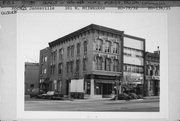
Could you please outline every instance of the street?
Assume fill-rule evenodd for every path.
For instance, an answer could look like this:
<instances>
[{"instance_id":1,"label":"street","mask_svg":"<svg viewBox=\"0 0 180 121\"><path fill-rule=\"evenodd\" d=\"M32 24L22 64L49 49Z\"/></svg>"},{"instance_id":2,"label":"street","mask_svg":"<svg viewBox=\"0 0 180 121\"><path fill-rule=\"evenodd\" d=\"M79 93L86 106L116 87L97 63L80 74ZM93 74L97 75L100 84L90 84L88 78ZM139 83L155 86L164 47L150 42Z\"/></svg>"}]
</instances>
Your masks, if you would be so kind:
<instances>
[{"instance_id":1,"label":"street","mask_svg":"<svg viewBox=\"0 0 180 121\"><path fill-rule=\"evenodd\" d=\"M105 100L46 100L36 99L32 99L25 101L25 111L99 111L103 112L107 111L126 112L158 112L159 110L159 98L144 98L146 99L133 100L129 101L115 100L103 99Z\"/></svg>"}]
</instances>

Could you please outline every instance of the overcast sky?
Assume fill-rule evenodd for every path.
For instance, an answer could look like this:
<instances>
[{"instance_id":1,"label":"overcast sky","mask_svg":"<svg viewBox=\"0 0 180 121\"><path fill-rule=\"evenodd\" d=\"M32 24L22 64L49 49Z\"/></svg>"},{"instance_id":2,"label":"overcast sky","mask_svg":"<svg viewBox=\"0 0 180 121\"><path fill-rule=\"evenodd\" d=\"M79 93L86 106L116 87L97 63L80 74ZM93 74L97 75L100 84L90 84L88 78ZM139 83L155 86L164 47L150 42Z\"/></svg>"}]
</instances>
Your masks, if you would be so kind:
<instances>
[{"instance_id":1,"label":"overcast sky","mask_svg":"<svg viewBox=\"0 0 180 121\"><path fill-rule=\"evenodd\" d=\"M19 14L17 18L17 32L18 46L22 51L21 55L23 56L23 62L39 62L39 51L44 48L48 46L48 43L70 33L88 25L93 23L99 25L119 30L124 31L125 34L127 34L139 37L146 39L146 51L152 52L157 50L157 45L161 47L160 43L167 39L167 18L166 14L162 13L28 13L24 14Z\"/></svg>"}]
</instances>

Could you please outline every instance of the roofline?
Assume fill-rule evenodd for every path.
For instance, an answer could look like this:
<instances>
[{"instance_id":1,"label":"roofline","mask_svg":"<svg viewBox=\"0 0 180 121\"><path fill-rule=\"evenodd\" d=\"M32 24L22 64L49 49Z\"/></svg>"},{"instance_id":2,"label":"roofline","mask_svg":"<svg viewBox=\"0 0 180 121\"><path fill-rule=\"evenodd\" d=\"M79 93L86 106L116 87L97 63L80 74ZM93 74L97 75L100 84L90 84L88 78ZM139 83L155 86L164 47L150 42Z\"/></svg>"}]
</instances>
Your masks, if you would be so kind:
<instances>
[{"instance_id":1,"label":"roofline","mask_svg":"<svg viewBox=\"0 0 180 121\"><path fill-rule=\"evenodd\" d=\"M146 39L142 38L139 37L126 34L123 34L124 37L126 37L138 40L142 41L146 41L144 40Z\"/></svg>"},{"instance_id":2,"label":"roofline","mask_svg":"<svg viewBox=\"0 0 180 121\"><path fill-rule=\"evenodd\" d=\"M82 33L92 30L98 30L111 33L119 35L121 35L125 32L123 31L121 31L106 27L94 24L91 24L87 26L71 33L55 40L51 42L48 43L50 47L53 47L55 45L65 41L68 39L69 39Z\"/></svg>"}]
</instances>

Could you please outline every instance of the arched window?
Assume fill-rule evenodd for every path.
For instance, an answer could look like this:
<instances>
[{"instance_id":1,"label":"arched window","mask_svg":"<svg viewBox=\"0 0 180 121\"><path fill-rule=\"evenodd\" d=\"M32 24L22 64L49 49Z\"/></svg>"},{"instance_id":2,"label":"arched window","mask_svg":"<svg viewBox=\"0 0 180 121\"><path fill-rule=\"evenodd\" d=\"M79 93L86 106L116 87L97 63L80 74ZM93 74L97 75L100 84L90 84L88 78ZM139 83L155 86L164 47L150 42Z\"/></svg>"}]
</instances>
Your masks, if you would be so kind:
<instances>
[{"instance_id":1,"label":"arched window","mask_svg":"<svg viewBox=\"0 0 180 121\"><path fill-rule=\"evenodd\" d=\"M98 39L96 43L96 50L101 51L102 51L103 40L99 39Z\"/></svg>"},{"instance_id":2,"label":"arched window","mask_svg":"<svg viewBox=\"0 0 180 121\"><path fill-rule=\"evenodd\" d=\"M107 71L111 71L111 62L109 61L112 61L108 58L106 58L105 61L105 70Z\"/></svg>"},{"instance_id":3,"label":"arched window","mask_svg":"<svg viewBox=\"0 0 180 121\"><path fill-rule=\"evenodd\" d=\"M97 57L96 60L96 69L98 70L102 70L102 57Z\"/></svg>"},{"instance_id":4,"label":"arched window","mask_svg":"<svg viewBox=\"0 0 180 121\"><path fill-rule=\"evenodd\" d=\"M118 68L119 64L118 66L118 60L116 59L114 59L113 64L113 71L118 72Z\"/></svg>"},{"instance_id":5,"label":"arched window","mask_svg":"<svg viewBox=\"0 0 180 121\"><path fill-rule=\"evenodd\" d=\"M88 53L87 52L87 41L84 41L84 54Z\"/></svg>"},{"instance_id":6,"label":"arched window","mask_svg":"<svg viewBox=\"0 0 180 121\"><path fill-rule=\"evenodd\" d=\"M118 48L119 44L115 42L113 46L113 53L118 53Z\"/></svg>"},{"instance_id":7,"label":"arched window","mask_svg":"<svg viewBox=\"0 0 180 121\"><path fill-rule=\"evenodd\" d=\"M106 41L105 53L106 52L111 52L111 42L110 41Z\"/></svg>"}]
</instances>

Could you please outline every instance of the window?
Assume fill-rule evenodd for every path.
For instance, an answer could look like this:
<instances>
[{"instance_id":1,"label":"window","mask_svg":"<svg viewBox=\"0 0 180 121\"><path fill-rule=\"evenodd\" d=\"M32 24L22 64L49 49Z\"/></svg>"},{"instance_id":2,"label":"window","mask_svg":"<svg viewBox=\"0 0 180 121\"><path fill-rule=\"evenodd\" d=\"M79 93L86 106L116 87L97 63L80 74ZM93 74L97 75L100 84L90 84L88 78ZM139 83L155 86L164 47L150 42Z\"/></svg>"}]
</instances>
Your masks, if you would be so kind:
<instances>
[{"instance_id":1,"label":"window","mask_svg":"<svg viewBox=\"0 0 180 121\"><path fill-rule=\"evenodd\" d=\"M132 65L124 65L124 71L126 72L139 73L143 73L144 72L144 68L140 66Z\"/></svg>"},{"instance_id":2,"label":"window","mask_svg":"<svg viewBox=\"0 0 180 121\"><path fill-rule=\"evenodd\" d=\"M52 59L53 64L56 60L56 57L57 51L53 51L51 54L52 58Z\"/></svg>"},{"instance_id":3,"label":"window","mask_svg":"<svg viewBox=\"0 0 180 121\"><path fill-rule=\"evenodd\" d=\"M143 56L143 52L139 51L135 51L136 53L136 57L142 58Z\"/></svg>"},{"instance_id":4,"label":"window","mask_svg":"<svg viewBox=\"0 0 180 121\"><path fill-rule=\"evenodd\" d=\"M69 59L70 53L70 47L67 47L67 56Z\"/></svg>"},{"instance_id":5,"label":"window","mask_svg":"<svg viewBox=\"0 0 180 121\"><path fill-rule=\"evenodd\" d=\"M62 60L63 56L63 48L59 49L59 60Z\"/></svg>"},{"instance_id":6,"label":"window","mask_svg":"<svg viewBox=\"0 0 180 121\"><path fill-rule=\"evenodd\" d=\"M66 70L68 74L69 72L69 62L67 62L66 65Z\"/></svg>"},{"instance_id":7,"label":"window","mask_svg":"<svg viewBox=\"0 0 180 121\"><path fill-rule=\"evenodd\" d=\"M102 57L97 57L96 62L96 69L98 70L102 70Z\"/></svg>"},{"instance_id":8,"label":"window","mask_svg":"<svg viewBox=\"0 0 180 121\"><path fill-rule=\"evenodd\" d=\"M72 60L70 63L70 72L73 73L73 68L74 62Z\"/></svg>"},{"instance_id":9,"label":"window","mask_svg":"<svg viewBox=\"0 0 180 121\"><path fill-rule=\"evenodd\" d=\"M79 57L80 53L80 43L77 43L77 54Z\"/></svg>"},{"instance_id":10,"label":"window","mask_svg":"<svg viewBox=\"0 0 180 121\"><path fill-rule=\"evenodd\" d=\"M86 67L87 63L87 59L85 59L87 58L83 59L83 71L86 71L88 69Z\"/></svg>"},{"instance_id":11,"label":"window","mask_svg":"<svg viewBox=\"0 0 180 121\"><path fill-rule=\"evenodd\" d=\"M113 65L113 71L116 71L117 73L118 69L118 61L119 60L115 59Z\"/></svg>"},{"instance_id":12,"label":"window","mask_svg":"<svg viewBox=\"0 0 180 121\"><path fill-rule=\"evenodd\" d=\"M71 48L71 57L75 56L74 55L74 45L72 45Z\"/></svg>"},{"instance_id":13,"label":"window","mask_svg":"<svg viewBox=\"0 0 180 121\"><path fill-rule=\"evenodd\" d=\"M101 51L102 51L103 40L98 39L96 45L96 50Z\"/></svg>"},{"instance_id":14,"label":"window","mask_svg":"<svg viewBox=\"0 0 180 121\"><path fill-rule=\"evenodd\" d=\"M113 49L113 53L118 53L118 48L119 44L118 43L114 43Z\"/></svg>"},{"instance_id":15,"label":"window","mask_svg":"<svg viewBox=\"0 0 180 121\"><path fill-rule=\"evenodd\" d=\"M45 56L44 55L43 62L47 62L47 56Z\"/></svg>"},{"instance_id":16,"label":"window","mask_svg":"<svg viewBox=\"0 0 180 121\"><path fill-rule=\"evenodd\" d=\"M44 74L46 74L46 70L47 72L46 68L44 68L43 73Z\"/></svg>"},{"instance_id":17,"label":"window","mask_svg":"<svg viewBox=\"0 0 180 121\"><path fill-rule=\"evenodd\" d=\"M84 54L88 53L87 52L87 41L84 41Z\"/></svg>"},{"instance_id":18,"label":"window","mask_svg":"<svg viewBox=\"0 0 180 121\"><path fill-rule=\"evenodd\" d=\"M106 45L105 52L111 52L111 42L110 41L106 41Z\"/></svg>"},{"instance_id":19,"label":"window","mask_svg":"<svg viewBox=\"0 0 180 121\"><path fill-rule=\"evenodd\" d=\"M78 60L76 60L76 72L79 73L79 67L80 61Z\"/></svg>"},{"instance_id":20,"label":"window","mask_svg":"<svg viewBox=\"0 0 180 121\"><path fill-rule=\"evenodd\" d=\"M59 63L58 66L58 74L62 74L62 63Z\"/></svg>"},{"instance_id":21,"label":"window","mask_svg":"<svg viewBox=\"0 0 180 121\"><path fill-rule=\"evenodd\" d=\"M124 65L124 70L126 73L127 69L127 65Z\"/></svg>"},{"instance_id":22,"label":"window","mask_svg":"<svg viewBox=\"0 0 180 121\"><path fill-rule=\"evenodd\" d=\"M51 74L53 74L55 73L55 65L51 65L51 72L50 70Z\"/></svg>"},{"instance_id":23,"label":"window","mask_svg":"<svg viewBox=\"0 0 180 121\"><path fill-rule=\"evenodd\" d=\"M111 71L111 70L110 67L111 69L111 64L109 63L111 63L109 58L106 58L105 61L105 70L107 71Z\"/></svg>"}]
</instances>

